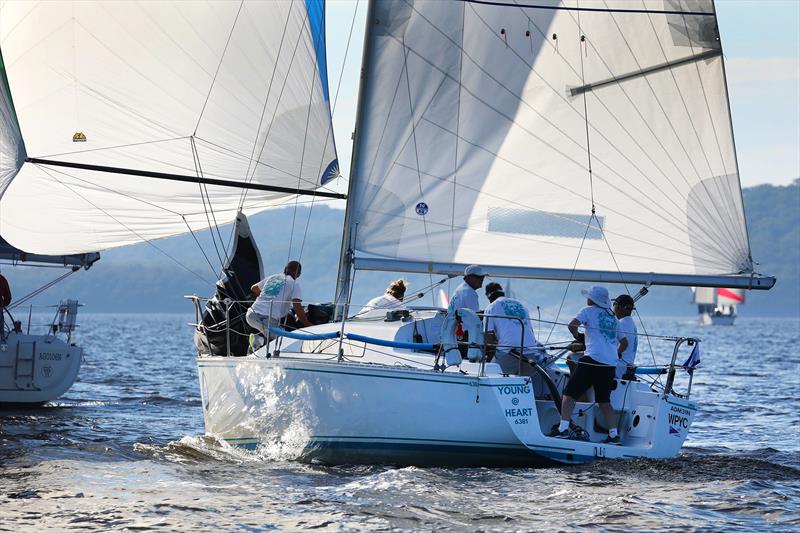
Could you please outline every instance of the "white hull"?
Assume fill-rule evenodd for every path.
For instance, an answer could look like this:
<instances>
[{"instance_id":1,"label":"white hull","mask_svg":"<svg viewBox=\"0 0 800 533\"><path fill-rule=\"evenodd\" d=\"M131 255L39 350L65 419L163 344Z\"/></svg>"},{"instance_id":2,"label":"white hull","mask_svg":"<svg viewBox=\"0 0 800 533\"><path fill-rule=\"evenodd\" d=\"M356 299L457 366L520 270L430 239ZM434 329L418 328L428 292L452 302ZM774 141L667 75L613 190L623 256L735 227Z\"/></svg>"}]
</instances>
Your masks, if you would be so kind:
<instances>
[{"instance_id":1,"label":"white hull","mask_svg":"<svg viewBox=\"0 0 800 533\"><path fill-rule=\"evenodd\" d=\"M66 342L58 337L50 335L33 335L11 332L4 342L0 342L0 404L39 404L57 399L71 387L77 377L82 357L82 349Z\"/></svg>"},{"instance_id":2,"label":"white hull","mask_svg":"<svg viewBox=\"0 0 800 533\"><path fill-rule=\"evenodd\" d=\"M277 357L203 357L197 358L206 431L234 444L250 447L279 445L295 449L295 458L332 463L385 463L427 465L537 465L551 463L581 463L597 458L674 457L684 442L697 408L693 402L671 395L652 392L646 383L619 381L611 402L621 414L622 445L599 444L608 433L600 422L601 415L593 404L578 404L573 420L587 430L593 443L545 437L561 417L540 378L500 375L497 365L489 364L481 377L479 364L463 362L460 371L454 367L445 372L433 371L433 355L405 352L403 367L378 360L400 354L387 349L361 351L362 362L339 362L328 354L286 349ZM552 372L559 389L565 384L564 371Z\"/></svg>"},{"instance_id":3,"label":"white hull","mask_svg":"<svg viewBox=\"0 0 800 533\"><path fill-rule=\"evenodd\" d=\"M736 318L736 314L728 315L720 315L704 313L699 316L699 321L701 325L712 326L732 326Z\"/></svg>"}]
</instances>

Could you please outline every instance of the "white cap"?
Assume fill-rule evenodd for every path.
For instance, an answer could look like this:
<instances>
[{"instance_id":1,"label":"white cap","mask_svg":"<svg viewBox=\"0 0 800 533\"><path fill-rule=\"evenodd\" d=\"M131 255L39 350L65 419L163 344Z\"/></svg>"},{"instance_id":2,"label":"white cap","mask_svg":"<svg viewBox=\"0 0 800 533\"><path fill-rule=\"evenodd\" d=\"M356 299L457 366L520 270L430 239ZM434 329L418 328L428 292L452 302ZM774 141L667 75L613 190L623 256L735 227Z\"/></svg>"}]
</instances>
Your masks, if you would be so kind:
<instances>
[{"instance_id":1,"label":"white cap","mask_svg":"<svg viewBox=\"0 0 800 533\"><path fill-rule=\"evenodd\" d=\"M481 266L477 265L470 265L465 268L464 272L464 276L471 276L469 275L480 277L485 277L486 274Z\"/></svg>"},{"instance_id":2,"label":"white cap","mask_svg":"<svg viewBox=\"0 0 800 533\"><path fill-rule=\"evenodd\" d=\"M611 304L608 291L605 287L599 286L594 286L589 289L582 289L580 294L589 299L597 305L604 308L609 309L611 308Z\"/></svg>"}]
</instances>

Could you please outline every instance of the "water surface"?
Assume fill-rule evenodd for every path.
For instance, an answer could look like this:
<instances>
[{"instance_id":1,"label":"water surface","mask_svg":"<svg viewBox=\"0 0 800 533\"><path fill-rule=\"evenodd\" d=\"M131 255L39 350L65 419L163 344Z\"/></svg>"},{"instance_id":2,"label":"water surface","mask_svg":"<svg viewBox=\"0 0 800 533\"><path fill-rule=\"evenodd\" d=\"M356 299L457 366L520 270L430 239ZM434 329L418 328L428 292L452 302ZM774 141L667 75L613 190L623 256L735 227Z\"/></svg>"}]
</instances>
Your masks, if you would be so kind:
<instances>
[{"instance_id":1,"label":"water surface","mask_svg":"<svg viewBox=\"0 0 800 533\"><path fill-rule=\"evenodd\" d=\"M735 327L699 327L684 319L648 319L649 332L698 336L704 339L703 366L695 375L692 397L701 407L683 452L674 460L603 461L588 465L539 469L460 469L371 466L328 467L292 461L298 450L267 448L252 452L237 449L204 434L188 315L99 315L81 314L79 339L86 352L79 380L61 401L37 409L0 412L0 529L193 530L350 529L559 530L719 531L800 530L800 402L795 398L800 387L800 320L740 319ZM660 363L672 348L663 342L652 343ZM640 343L639 361L652 360L646 343Z\"/></svg>"}]
</instances>

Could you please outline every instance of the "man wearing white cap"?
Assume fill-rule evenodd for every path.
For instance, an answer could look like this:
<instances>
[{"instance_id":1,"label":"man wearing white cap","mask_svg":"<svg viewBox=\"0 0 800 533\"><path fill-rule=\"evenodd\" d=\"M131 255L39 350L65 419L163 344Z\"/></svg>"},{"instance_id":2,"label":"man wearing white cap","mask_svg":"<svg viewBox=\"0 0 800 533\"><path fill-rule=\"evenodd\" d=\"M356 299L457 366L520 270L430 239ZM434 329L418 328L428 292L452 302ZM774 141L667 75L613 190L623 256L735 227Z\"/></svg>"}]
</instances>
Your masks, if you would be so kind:
<instances>
[{"instance_id":1,"label":"man wearing white cap","mask_svg":"<svg viewBox=\"0 0 800 533\"><path fill-rule=\"evenodd\" d=\"M465 268L463 281L456 289L452 296L448 309L448 314L457 309L463 308L467 308L477 313L479 310L479 302L477 290L482 287L484 279L486 275L482 267L475 265L470 265Z\"/></svg>"},{"instance_id":2,"label":"man wearing white cap","mask_svg":"<svg viewBox=\"0 0 800 533\"><path fill-rule=\"evenodd\" d=\"M589 387L594 387L596 401L606 421L610 425L609 436L602 442L612 444L618 444L620 439L617 433L617 425L616 416L610 403L610 395L618 358L617 354L618 320L612 311L608 291L604 287L594 286L587 290L582 290L581 294L587 298L587 304L569 324L568 328L573 337L578 338L578 327L583 326L585 333L585 347L584 356L579 360L577 368L564 389L562 401L561 420L558 430L551 435L562 438L568 438L570 420L576 401Z\"/></svg>"}]
</instances>

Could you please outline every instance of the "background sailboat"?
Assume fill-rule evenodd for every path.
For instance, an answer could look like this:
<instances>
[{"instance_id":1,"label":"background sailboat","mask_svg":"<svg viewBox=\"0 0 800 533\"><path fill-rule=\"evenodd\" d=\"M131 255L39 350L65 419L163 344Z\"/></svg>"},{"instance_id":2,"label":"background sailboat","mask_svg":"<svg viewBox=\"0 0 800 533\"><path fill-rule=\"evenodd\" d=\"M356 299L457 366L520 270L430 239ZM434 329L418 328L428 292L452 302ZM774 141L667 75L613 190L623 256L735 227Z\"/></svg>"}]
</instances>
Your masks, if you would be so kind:
<instances>
[{"instance_id":1,"label":"background sailboat","mask_svg":"<svg viewBox=\"0 0 800 533\"><path fill-rule=\"evenodd\" d=\"M733 325L735 319L737 315L737 307L745 303L745 290L741 289L697 287L693 289L693 303L697 304L698 314L698 319L702 325Z\"/></svg>"}]
</instances>

